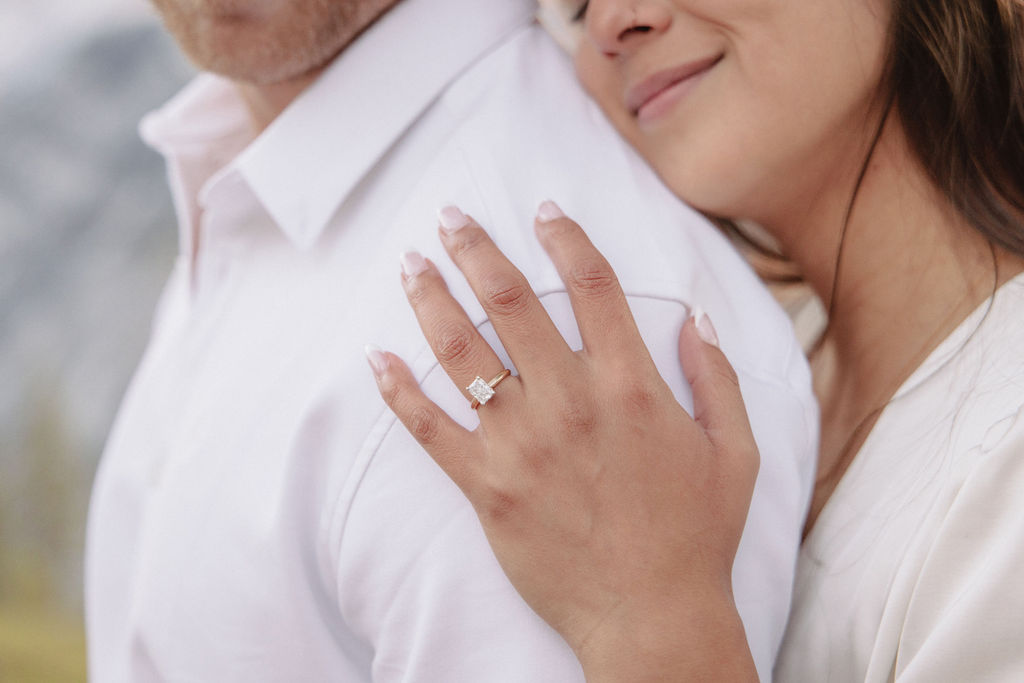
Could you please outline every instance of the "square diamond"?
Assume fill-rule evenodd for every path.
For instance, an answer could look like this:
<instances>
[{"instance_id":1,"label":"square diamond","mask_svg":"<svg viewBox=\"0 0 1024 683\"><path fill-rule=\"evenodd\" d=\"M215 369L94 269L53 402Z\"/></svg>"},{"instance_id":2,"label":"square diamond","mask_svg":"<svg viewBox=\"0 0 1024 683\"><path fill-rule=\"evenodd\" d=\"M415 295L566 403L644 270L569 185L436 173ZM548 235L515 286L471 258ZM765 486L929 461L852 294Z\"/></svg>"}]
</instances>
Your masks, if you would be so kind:
<instances>
[{"instance_id":1,"label":"square diamond","mask_svg":"<svg viewBox=\"0 0 1024 683\"><path fill-rule=\"evenodd\" d=\"M478 377L466 389L474 399L475 398L482 406L484 404L494 396L495 392L482 378Z\"/></svg>"}]
</instances>

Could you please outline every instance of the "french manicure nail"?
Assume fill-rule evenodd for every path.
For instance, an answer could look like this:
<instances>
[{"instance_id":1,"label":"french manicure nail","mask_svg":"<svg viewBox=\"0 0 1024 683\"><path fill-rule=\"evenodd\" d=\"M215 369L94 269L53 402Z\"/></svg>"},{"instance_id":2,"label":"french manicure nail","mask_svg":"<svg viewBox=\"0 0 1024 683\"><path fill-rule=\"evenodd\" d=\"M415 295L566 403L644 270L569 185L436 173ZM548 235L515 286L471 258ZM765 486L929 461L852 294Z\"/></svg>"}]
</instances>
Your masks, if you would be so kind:
<instances>
[{"instance_id":1,"label":"french manicure nail","mask_svg":"<svg viewBox=\"0 0 1024 683\"><path fill-rule=\"evenodd\" d=\"M369 364L375 376L380 377L385 374L388 368L388 361L387 357L379 347L372 345L366 345L364 349Z\"/></svg>"},{"instance_id":2,"label":"french manicure nail","mask_svg":"<svg viewBox=\"0 0 1024 683\"><path fill-rule=\"evenodd\" d=\"M399 258L402 270L405 276L409 278L415 277L427 269L427 265L426 261L420 253L413 250L401 253Z\"/></svg>"},{"instance_id":3,"label":"french manicure nail","mask_svg":"<svg viewBox=\"0 0 1024 683\"><path fill-rule=\"evenodd\" d=\"M698 306L693 309L692 317L694 318L696 330L700 338L705 342L715 347L719 347L719 339L716 331L708 315L701 307Z\"/></svg>"},{"instance_id":4,"label":"french manicure nail","mask_svg":"<svg viewBox=\"0 0 1024 683\"><path fill-rule=\"evenodd\" d=\"M565 218L565 214L557 204L550 200L546 200L539 205L537 213L537 221L545 223L561 218Z\"/></svg>"},{"instance_id":5,"label":"french manicure nail","mask_svg":"<svg viewBox=\"0 0 1024 683\"><path fill-rule=\"evenodd\" d=\"M468 225L469 221L468 217L457 207L453 205L449 205L439 210L438 217L442 227L447 233L453 233Z\"/></svg>"}]
</instances>

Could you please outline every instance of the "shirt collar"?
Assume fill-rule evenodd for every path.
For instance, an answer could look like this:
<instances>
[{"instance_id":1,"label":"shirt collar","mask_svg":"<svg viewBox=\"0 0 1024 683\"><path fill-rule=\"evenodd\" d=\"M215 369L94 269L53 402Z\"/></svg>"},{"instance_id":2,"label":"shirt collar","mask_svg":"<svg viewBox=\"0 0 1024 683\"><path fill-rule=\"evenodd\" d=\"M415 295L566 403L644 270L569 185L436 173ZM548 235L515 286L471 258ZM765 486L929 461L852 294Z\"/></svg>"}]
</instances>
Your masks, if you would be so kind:
<instances>
[{"instance_id":1,"label":"shirt collar","mask_svg":"<svg viewBox=\"0 0 1024 683\"><path fill-rule=\"evenodd\" d=\"M230 80L210 73L202 73L159 109L146 115L140 123L140 133L143 140L153 148L168 157L179 156L184 149L200 150L200 154L208 153L211 147L226 147L231 140L244 146L253 140L252 123L244 102L237 89Z\"/></svg>"},{"instance_id":2,"label":"shirt collar","mask_svg":"<svg viewBox=\"0 0 1024 683\"><path fill-rule=\"evenodd\" d=\"M298 247L312 245L350 192L407 128L454 78L512 33L531 21L535 7L534 0L402 0L363 34L239 156L237 163L240 172L280 227Z\"/></svg>"},{"instance_id":3,"label":"shirt collar","mask_svg":"<svg viewBox=\"0 0 1024 683\"><path fill-rule=\"evenodd\" d=\"M455 78L532 19L536 8L535 0L401 0L366 31L254 141L246 105L229 80L212 74L202 74L162 108L144 118L141 129L144 140L170 158L185 156L206 159L206 166L221 167L203 187L177 188L191 204L221 179L237 171L280 228L298 248L311 246L348 195L403 133Z\"/></svg>"}]
</instances>

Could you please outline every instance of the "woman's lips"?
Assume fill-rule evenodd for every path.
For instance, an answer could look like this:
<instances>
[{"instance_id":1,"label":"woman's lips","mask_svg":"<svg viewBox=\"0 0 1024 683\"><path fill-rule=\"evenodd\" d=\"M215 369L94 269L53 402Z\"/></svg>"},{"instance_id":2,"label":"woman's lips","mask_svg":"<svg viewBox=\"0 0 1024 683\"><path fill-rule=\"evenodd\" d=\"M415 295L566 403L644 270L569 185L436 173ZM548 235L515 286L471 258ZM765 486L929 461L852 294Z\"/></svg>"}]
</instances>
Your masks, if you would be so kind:
<instances>
[{"instance_id":1,"label":"woman's lips","mask_svg":"<svg viewBox=\"0 0 1024 683\"><path fill-rule=\"evenodd\" d=\"M666 112L696 85L700 78L721 60L722 55L716 55L656 73L628 90L626 94L626 104L630 112L642 123L652 121Z\"/></svg>"}]
</instances>

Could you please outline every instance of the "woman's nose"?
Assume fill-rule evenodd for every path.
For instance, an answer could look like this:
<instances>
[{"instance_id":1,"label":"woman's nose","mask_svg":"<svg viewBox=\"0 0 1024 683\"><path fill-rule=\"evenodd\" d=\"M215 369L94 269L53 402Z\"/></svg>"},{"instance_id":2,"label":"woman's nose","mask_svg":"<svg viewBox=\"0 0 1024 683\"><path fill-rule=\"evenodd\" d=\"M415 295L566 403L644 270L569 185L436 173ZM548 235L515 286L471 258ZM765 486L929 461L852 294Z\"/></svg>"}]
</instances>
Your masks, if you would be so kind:
<instances>
[{"instance_id":1,"label":"woman's nose","mask_svg":"<svg viewBox=\"0 0 1024 683\"><path fill-rule=\"evenodd\" d=\"M589 0L586 11L585 24L587 37L601 52L610 57L627 55L669 28L672 21L671 9L667 4L667 0Z\"/></svg>"}]
</instances>

